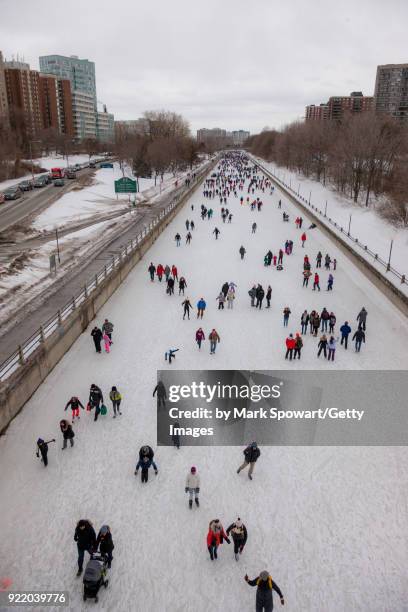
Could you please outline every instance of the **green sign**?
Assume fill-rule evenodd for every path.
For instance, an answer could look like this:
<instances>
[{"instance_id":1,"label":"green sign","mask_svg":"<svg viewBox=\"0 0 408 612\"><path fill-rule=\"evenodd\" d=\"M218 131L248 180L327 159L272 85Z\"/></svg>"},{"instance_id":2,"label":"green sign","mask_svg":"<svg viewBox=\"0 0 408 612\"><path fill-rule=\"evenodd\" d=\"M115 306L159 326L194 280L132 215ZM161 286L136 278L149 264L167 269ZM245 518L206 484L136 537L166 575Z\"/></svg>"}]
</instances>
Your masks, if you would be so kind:
<instances>
[{"instance_id":1,"label":"green sign","mask_svg":"<svg viewBox=\"0 0 408 612\"><path fill-rule=\"evenodd\" d=\"M126 177L124 177L120 179L115 181L115 193L136 193L137 191L137 185L136 181Z\"/></svg>"}]
</instances>

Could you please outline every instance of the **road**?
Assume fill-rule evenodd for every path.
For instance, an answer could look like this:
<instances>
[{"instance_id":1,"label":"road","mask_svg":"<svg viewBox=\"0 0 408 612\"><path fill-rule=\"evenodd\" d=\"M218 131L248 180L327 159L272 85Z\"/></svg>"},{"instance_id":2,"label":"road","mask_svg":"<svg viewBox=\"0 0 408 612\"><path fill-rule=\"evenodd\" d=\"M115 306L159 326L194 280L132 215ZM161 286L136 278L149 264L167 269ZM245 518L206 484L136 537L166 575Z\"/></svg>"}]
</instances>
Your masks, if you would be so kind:
<instances>
[{"instance_id":1,"label":"road","mask_svg":"<svg viewBox=\"0 0 408 612\"><path fill-rule=\"evenodd\" d=\"M74 188L78 186L78 180L80 178L92 175L96 170L87 168L77 172L77 180L66 180L64 187L55 187L52 183L42 188L36 188L28 192L24 192L21 198L17 200L8 201L0 206L0 234L12 226L21 223L27 216L40 211Z\"/></svg>"}]
</instances>

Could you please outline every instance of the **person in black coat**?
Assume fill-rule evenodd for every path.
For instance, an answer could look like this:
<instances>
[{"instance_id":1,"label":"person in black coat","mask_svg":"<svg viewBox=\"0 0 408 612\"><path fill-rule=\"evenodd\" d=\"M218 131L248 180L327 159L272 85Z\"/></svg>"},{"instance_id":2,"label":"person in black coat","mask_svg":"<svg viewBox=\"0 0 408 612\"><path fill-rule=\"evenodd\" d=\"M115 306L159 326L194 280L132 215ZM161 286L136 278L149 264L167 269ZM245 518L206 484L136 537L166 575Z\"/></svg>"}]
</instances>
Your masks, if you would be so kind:
<instances>
[{"instance_id":1,"label":"person in black coat","mask_svg":"<svg viewBox=\"0 0 408 612\"><path fill-rule=\"evenodd\" d=\"M225 282L222 286L221 290L224 295L225 299L226 298L229 288L229 283L227 282Z\"/></svg>"},{"instance_id":2,"label":"person in black coat","mask_svg":"<svg viewBox=\"0 0 408 612\"><path fill-rule=\"evenodd\" d=\"M100 407L103 402L103 395L101 389L97 385L93 384L90 386L89 404L91 408L95 408L95 412L94 421L97 421L98 417L100 413Z\"/></svg>"},{"instance_id":3,"label":"person in black coat","mask_svg":"<svg viewBox=\"0 0 408 612\"><path fill-rule=\"evenodd\" d=\"M63 445L62 450L66 449L68 440L70 441L70 446L72 447L74 446L74 442L73 437L74 439L75 434L72 428L72 427L67 420L61 420L60 423L60 428L63 435Z\"/></svg>"},{"instance_id":4,"label":"person in black coat","mask_svg":"<svg viewBox=\"0 0 408 612\"><path fill-rule=\"evenodd\" d=\"M243 464L238 468L237 473L239 474L241 470L245 469L249 464L248 478L252 481L252 475L254 468L256 462L260 455L260 451L258 447L256 442L254 442L246 448L243 452L245 458Z\"/></svg>"},{"instance_id":5,"label":"person in black coat","mask_svg":"<svg viewBox=\"0 0 408 612\"><path fill-rule=\"evenodd\" d=\"M158 407L160 408L163 404L163 407L165 407L166 403L165 401L167 397L166 389L162 381L158 381L158 382L153 392L153 398L157 392Z\"/></svg>"},{"instance_id":6,"label":"person in black coat","mask_svg":"<svg viewBox=\"0 0 408 612\"><path fill-rule=\"evenodd\" d=\"M355 348L356 352L360 352L362 342L366 343L365 342L365 333L361 327L360 326L354 334L352 340L354 341L355 339Z\"/></svg>"},{"instance_id":7,"label":"person in black coat","mask_svg":"<svg viewBox=\"0 0 408 612\"><path fill-rule=\"evenodd\" d=\"M258 577L250 580L247 574L243 579L251 586L257 586L256 601L256 612L272 612L273 608L273 598L272 596L273 590L277 593L280 598L281 605L284 605L284 597L279 587L272 579L272 578L267 571L262 571Z\"/></svg>"},{"instance_id":8,"label":"person in black coat","mask_svg":"<svg viewBox=\"0 0 408 612\"><path fill-rule=\"evenodd\" d=\"M227 528L226 532L228 536L231 534L234 544L234 550L235 558L238 562L239 556L243 550L247 540L247 531L246 527L238 516L238 519Z\"/></svg>"},{"instance_id":9,"label":"person in black coat","mask_svg":"<svg viewBox=\"0 0 408 612\"><path fill-rule=\"evenodd\" d=\"M97 353L101 353L101 343L103 336L102 331L96 326L92 329L91 335L92 337L94 342L96 351Z\"/></svg>"},{"instance_id":10,"label":"person in black coat","mask_svg":"<svg viewBox=\"0 0 408 612\"><path fill-rule=\"evenodd\" d=\"M55 438L48 441L44 441L43 439L39 438L37 441L37 448L36 455L38 458L41 454L41 457L45 468L48 464L48 444L52 442L55 442Z\"/></svg>"},{"instance_id":11,"label":"person in black coat","mask_svg":"<svg viewBox=\"0 0 408 612\"><path fill-rule=\"evenodd\" d=\"M106 556L108 563L108 567L110 569L113 558L112 554L114 546L110 529L108 525L103 525L100 530L96 542L96 551L99 547L99 550L102 555Z\"/></svg>"},{"instance_id":12,"label":"person in black coat","mask_svg":"<svg viewBox=\"0 0 408 612\"><path fill-rule=\"evenodd\" d=\"M77 576L81 575L83 567L84 556L85 550L90 554L96 550L96 535L91 522L86 519L81 519L77 524L74 535L74 539L77 543L78 553L78 569Z\"/></svg>"}]
</instances>

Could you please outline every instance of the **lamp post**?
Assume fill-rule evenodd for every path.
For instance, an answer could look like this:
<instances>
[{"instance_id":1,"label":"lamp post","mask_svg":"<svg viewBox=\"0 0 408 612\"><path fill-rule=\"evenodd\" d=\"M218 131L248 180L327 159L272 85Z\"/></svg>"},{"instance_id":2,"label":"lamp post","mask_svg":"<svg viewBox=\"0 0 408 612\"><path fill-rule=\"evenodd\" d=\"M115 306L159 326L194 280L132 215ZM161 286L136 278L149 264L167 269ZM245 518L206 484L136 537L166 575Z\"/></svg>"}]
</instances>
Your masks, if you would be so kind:
<instances>
[{"instance_id":1,"label":"lamp post","mask_svg":"<svg viewBox=\"0 0 408 612\"><path fill-rule=\"evenodd\" d=\"M390 269L391 256L392 252L393 244L393 239L392 239L390 244L389 259L388 257L387 271L391 270Z\"/></svg>"},{"instance_id":2,"label":"lamp post","mask_svg":"<svg viewBox=\"0 0 408 612\"><path fill-rule=\"evenodd\" d=\"M349 216L348 236L350 236L351 223L352 215L351 213Z\"/></svg>"},{"instance_id":3,"label":"lamp post","mask_svg":"<svg viewBox=\"0 0 408 612\"><path fill-rule=\"evenodd\" d=\"M324 215L326 218L327 214L327 201L326 199L325 207L325 211Z\"/></svg>"}]
</instances>

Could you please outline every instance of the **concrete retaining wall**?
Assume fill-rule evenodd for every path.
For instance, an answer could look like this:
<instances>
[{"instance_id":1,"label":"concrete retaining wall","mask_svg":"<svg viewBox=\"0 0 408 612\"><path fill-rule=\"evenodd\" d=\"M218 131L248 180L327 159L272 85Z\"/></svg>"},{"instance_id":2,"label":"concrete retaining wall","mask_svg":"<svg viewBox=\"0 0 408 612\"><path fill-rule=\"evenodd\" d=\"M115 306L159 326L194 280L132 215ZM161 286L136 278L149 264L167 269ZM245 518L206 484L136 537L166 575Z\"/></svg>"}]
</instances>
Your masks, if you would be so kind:
<instances>
[{"instance_id":1,"label":"concrete retaining wall","mask_svg":"<svg viewBox=\"0 0 408 612\"><path fill-rule=\"evenodd\" d=\"M25 363L4 382L0 384L0 432L4 432L10 422L18 413L77 339L87 328L98 312L126 278L133 268L174 218L189 197L201 184L201 179L183 196L174 208L144 239L135 250L130 253L114 271L107 278L103 280L87 299L58 327L57 331L44 341L39 348L32 353ZM202 179L212 170L214 163L202 175Z\"/></svg>"},{"instance_id":2,"label":"concrete retaining wall","mask_svg":"<svg viewBox=\"0 0 408 612\"><path fill-rule=\"evenodd\" d=\"M314 213L311 209L300 202L266 169L255 159L251 158L252 160L261 170L288 198L294 205L314 223L315 223L320 230L333 241L336 245L371 282L384 293L389 300L406 316L408 316L408 297L374 266L356 251L339 235L322 221L319 215Z\"/></svg>"}]
</instances>

